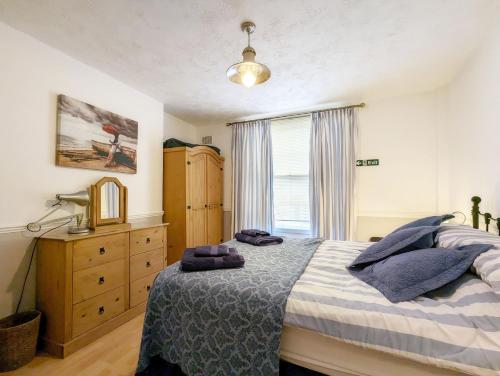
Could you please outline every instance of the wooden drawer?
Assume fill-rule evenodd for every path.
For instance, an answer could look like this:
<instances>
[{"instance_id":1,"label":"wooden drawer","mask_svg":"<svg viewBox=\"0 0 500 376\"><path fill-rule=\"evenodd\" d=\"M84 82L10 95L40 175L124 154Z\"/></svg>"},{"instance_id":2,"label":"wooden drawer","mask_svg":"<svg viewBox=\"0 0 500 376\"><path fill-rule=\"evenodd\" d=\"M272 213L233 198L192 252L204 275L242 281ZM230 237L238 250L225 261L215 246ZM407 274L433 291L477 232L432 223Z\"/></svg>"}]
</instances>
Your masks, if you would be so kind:
<instances>
[{"instance_id":1,"label":"wooden drawer","mask_svg":"<svg viewBox=\"0 0 500 376\"><path fill-rule=\"evenodd\" d=\"M147 300L149 293L150 289L153 285L154 280L159 273L155 273L142 278L135 281L130 284L130 306L133 307Z\"/></svg>"},{"instance_id":2,"label":"wooden drawer","mask_svg":"<svg viewBox=\"0 0 500 376\"><path fill-rule=\"evenodd\" d=\"M163 248L139 254L131 257L130 260L130 281L135 281L150 274L157 272L163 269Z\"/></svg>"},{"instance_id":3,"label":"wooden drawer","mask_svg":"<svg viewBox=\"0 0 500 376\"><path fill-rule=\"evenodd\" d=\"M77 303L84 300L88 299L116 288L125 284L125 260L118 260L112 262L79 271L73 273L73 303Z\"/></svg>"},{"instance_id":4,"label":"wooden drawer","mask_svg":"<svg viewBox=\"0 0 500 376\"><path fill-rule=\"evenodd\" d=\"M98 237L75 241L73 248L73 270L75 271L103 264L112 261L125 258L128 245L128 234L126 233Z\"/></svg>"},{"instance_id":5,"label":"wooden drawer","mask_svg":"<svg viewBox=\"0 0 500 376\"><path fill-rule=\"evenodd\" d=\"M131 231L130 236L130 254L134 255L153 250L163 247L164 241L164 226L156 227L133 231Z\"/></svg>"},{"instance_id":6,"label":"wooden drawer","mask_svg":"<svg viewBox=\"0 0 500 376\"><path fill-rule=\"evenodd\" d=\"M125 311L124 287L118 288L73 306L73 324L72 326L73 338L97 326L111 318Z\"/></svg>"}]
</instances>

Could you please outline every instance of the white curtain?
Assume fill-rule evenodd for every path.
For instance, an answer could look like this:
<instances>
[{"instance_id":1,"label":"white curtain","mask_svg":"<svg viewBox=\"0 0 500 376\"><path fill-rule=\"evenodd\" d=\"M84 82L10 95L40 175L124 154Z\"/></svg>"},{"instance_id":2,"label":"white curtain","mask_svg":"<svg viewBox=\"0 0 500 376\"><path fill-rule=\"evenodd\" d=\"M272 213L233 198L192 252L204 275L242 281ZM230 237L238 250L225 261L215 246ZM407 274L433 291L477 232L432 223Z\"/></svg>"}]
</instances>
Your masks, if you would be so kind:
<instances>
[{"instance_id":1,"label":"white curtain","mask_svg":"<svg viewBox=\"0 0 500 376\"><path fill-rule=\"evenodd\" d=\"M106 182L101 188L101 219L115 218L119 217L119 187L113 182Z\"/></svg>"},{"instance_id":2,"label":"white curtain","mask_svg":"<svg viewBox=\"0 0 500 376\"><path fill-rule=\"evenodd\" d=\"M273 222L273 175L271 129L271 121L267 119L234 124L232 128L232 216L232 234L246 228L254 228L272 232Z\"/></svg>"},{"instance_id":3,"label":"white curtain","mask_svg":"<svg viewBox=\"0 0 500 376\"><path fill-rule=\"evenodd\" d=\"M118 218L119 216L119 188L116 183L111 182L109 182L105 184L106 188L106 193L108 209L108 216L111 218Z\"/></svg>"},{"instance_id":4,"label":"white curtain","mask_svg":"<svg viewBox=\"0 0 500 376\"><path fill-rule=\"evenodd\" d=\"M356 156L355 149L357 134L357 112L355 108L342 109L317 112L312 114L312 121L310 145L310 206L312 235L326 239L343 240L352 239L355 225L355 170Z\"/></svg>"}]
</instances>

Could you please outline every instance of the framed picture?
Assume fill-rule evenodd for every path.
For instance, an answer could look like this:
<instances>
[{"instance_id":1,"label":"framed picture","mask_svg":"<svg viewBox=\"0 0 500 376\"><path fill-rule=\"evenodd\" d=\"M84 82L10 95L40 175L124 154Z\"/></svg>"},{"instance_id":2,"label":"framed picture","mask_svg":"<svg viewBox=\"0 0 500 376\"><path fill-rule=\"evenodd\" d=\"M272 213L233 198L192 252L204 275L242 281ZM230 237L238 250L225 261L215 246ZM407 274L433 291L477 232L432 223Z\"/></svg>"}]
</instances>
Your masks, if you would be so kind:
<instances>
[{"instance_id":1,"label":"framed picture","mask_svg":"<svg viewBox=\"0 0 500 376\"><path fill-rule=\"evenodd\" d=\"M57 131L56 164L62 166L135 174L137 170L137 156L138 122L132 120L64 95L58 95L57 119L58 123Z\"/></svg>"}]
</instances>

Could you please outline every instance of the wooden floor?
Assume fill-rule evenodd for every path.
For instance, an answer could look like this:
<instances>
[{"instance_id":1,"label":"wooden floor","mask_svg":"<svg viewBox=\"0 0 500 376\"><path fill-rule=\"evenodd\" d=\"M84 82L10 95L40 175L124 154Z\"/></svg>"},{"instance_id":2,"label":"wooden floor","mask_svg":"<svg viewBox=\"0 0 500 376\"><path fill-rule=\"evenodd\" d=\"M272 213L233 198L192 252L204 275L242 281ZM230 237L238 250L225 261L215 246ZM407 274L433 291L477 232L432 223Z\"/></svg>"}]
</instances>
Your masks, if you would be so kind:
<instances>
[{"instance_id":1,"label":"wooden floor","mask_svg":"<svg viewBox=\"0 0 500 376\"><path fill-rule=\"evenodd\" d=\"M134 375L137 363L144 316L143 314L128 322L91 344L72 354L64 359L58 359L43 353L39 353L29 364L15 371L3 373L2 376L50 376L67 376L79 375L86 376L113 376L117 375L129 376Z\"/></svg>"}]
</instances>

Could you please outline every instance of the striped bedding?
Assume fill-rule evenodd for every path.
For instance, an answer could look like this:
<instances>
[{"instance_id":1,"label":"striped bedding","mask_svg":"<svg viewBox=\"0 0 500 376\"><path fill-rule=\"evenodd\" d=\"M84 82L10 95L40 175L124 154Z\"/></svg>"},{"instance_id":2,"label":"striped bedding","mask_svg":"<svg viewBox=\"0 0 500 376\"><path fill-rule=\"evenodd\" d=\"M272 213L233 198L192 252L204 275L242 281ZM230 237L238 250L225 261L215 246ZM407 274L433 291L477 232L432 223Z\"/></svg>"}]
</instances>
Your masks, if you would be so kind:
<instances>
[{"instance_id":1,"label":"striped bedding","mask_svg":"<svg viewBox=\"0 0 500 376\"><path fill-rule=\"evenodd\" d=\"M481 243L491 244L495 247L478 256L475 260L472 268L475 273L480 276L482 280L489 284L495 292L500 293L500 236L470 227L463 225L442 225L437 235L436 240L439 246L448 248Z\"/></svg>"},{"instance_id":2,"label":"striped bedding","mask_svg":"<svg viewBox=\"0 0 500 376\"><path fill-rule=\"evenodd\" d=\"M300 278L295 284L287 300L285 324L307 328L347 342L412 359L421 362L452 369L474 375L500 375L500 295L495 293L489 285L470 272L456 281L415 300L395 304L391 303L377 290L349 274L345 267L371 243L336 241L325 241L318 249Z\"/></svg>"}]
</instances>

